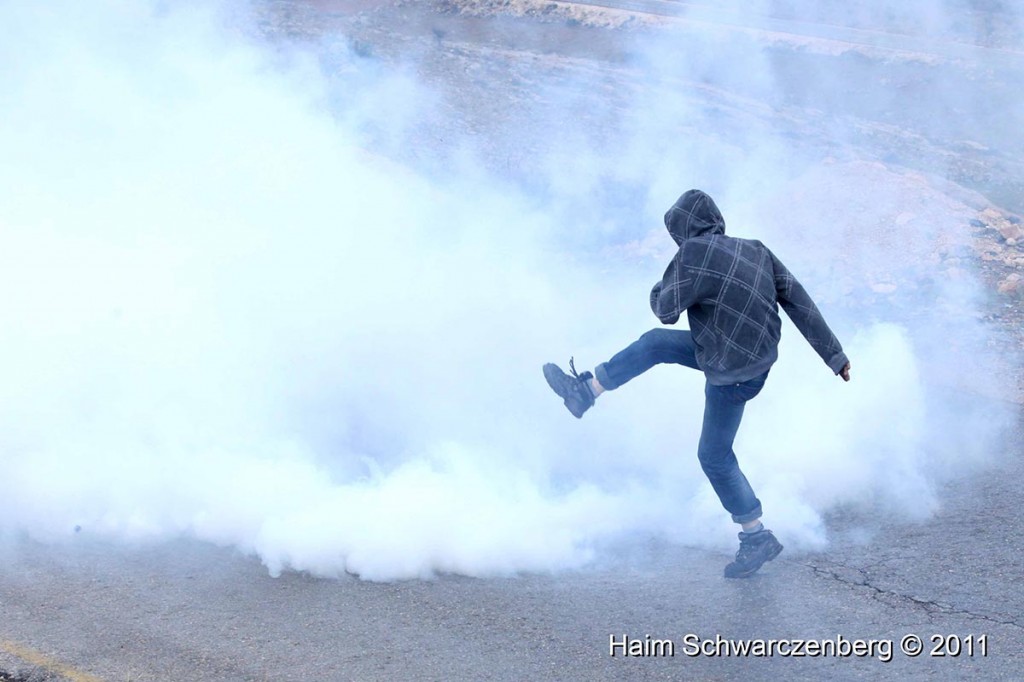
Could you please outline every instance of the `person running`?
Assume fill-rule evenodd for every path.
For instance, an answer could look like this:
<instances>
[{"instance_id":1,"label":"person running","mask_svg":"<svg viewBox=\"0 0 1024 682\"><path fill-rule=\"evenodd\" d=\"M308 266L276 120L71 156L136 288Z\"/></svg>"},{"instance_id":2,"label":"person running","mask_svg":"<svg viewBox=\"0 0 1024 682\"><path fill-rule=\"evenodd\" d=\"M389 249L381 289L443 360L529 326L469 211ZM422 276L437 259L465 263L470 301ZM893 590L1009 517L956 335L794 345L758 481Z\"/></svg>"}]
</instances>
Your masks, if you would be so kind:
<instances>
[{"instance_id":1,"label":"person running","mask_svg":"<svg viewBox=\"0 0 1024 682\"><path fill-rule=\"evenodd\" d=\"M845 381L850 381L850 361L805 289L776 256L759 241L725 236L725 222L712 197L697 189L684 192L665 215L665 226L679 248L661 279L650 292L650 307L663 324L673 325L686 310L690 330L654 328L607 361L580 375L570 358L570 376L553 363L543 365L544 378L574 416L580 419L604 391L614 390L661 362L678 364L702 371L706 377L703 423L697 453L702 468L725 509L741 527L739 551L723 572L726 578L746 578L778 555L784 547L762 523L762 506L738 464L733 445L746 403L759 394L777 357L781 332L780 305L828 367Z\"/></svg>"}]
</instances>

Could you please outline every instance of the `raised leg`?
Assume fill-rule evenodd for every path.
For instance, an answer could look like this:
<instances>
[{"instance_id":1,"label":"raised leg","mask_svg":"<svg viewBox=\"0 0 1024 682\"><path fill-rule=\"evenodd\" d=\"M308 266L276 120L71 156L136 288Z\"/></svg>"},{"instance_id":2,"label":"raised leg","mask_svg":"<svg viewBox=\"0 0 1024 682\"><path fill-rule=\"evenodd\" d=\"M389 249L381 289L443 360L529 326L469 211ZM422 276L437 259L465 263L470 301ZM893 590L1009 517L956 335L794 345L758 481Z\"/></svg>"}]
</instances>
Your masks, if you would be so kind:
<instances>
[{"instance_id":1,"label":"raised leg","mask_svg":"<svg viewBox=\"0 0 1024 682\"><path fill-rule=\"evenodd\" d=\"M697 369L696 351L691 332L686 330L656 328L647 332L608 361L597 366L594 373L601 386L606 390L613 390L658 364L668 363L682 365Z\"/></svg>"}]
</instances>

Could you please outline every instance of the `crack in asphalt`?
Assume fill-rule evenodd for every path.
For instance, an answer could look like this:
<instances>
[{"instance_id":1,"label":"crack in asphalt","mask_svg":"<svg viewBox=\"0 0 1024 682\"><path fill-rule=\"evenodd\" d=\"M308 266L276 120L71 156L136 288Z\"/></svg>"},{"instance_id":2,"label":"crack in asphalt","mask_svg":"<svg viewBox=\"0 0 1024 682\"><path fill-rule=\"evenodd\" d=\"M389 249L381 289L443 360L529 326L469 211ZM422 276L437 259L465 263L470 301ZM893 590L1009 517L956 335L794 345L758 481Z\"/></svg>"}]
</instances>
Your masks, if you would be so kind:
<instances>
[{"instance_id":1,"label":"crack in asphalt","mask_svg":"<svg viewBox=\"0 0 1024 682\"><path fill-rule=\"evenodd\" d=\"M861 568L836 562L830 562L836 567L860 574L860 580L852 580L835 570L809 562L804 562L803 565L811 569L816 575L826 577L848 585L868 588L873 591L872 598L878 600L883 596L893 597L906 603L922 607L930 614L935 613L946 615L958 615L1002 625L1007 625L1024 630L1024 624L1014 620L1004 620L991 616L957 608L935 601L916 597L891 589L886 589L872 583L868 576L868 571L872 568L880 565L885 562L877 562Z\"/></svg>"}]
</instances>

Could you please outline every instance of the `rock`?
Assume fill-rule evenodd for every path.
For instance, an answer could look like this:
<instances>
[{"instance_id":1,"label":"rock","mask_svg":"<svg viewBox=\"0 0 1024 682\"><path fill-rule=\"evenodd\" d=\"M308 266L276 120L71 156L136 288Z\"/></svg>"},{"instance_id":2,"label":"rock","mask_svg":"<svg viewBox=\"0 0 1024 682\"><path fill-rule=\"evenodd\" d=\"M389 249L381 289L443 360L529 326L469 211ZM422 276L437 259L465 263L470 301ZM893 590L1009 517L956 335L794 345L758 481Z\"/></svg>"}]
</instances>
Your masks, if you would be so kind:
<instances>
[{"instance_id":1,"label":"rock","mask_svg":"<svg viewBox=\"0 0 1024 682\"><path fill-rule=\"evenodd\" d=\"M1013 224L1005 220L1000 220L996 228L1002 236L1008 243L1011 239L1015 243L1023 238L1024 238L1024 230L1018 225Z\"/></svg>"},{"instance_id":2,"label":"rock","mask_svg":"<svg viewBox=\"0 0 1024 682\"><path fill-rule=\"evenodd\" d=\"M1017 273L1012 273L1005 278L998 286L998 292L1008 295L1019 295L1024 293L1024 277Z\"/></svg>"}]
</instances>

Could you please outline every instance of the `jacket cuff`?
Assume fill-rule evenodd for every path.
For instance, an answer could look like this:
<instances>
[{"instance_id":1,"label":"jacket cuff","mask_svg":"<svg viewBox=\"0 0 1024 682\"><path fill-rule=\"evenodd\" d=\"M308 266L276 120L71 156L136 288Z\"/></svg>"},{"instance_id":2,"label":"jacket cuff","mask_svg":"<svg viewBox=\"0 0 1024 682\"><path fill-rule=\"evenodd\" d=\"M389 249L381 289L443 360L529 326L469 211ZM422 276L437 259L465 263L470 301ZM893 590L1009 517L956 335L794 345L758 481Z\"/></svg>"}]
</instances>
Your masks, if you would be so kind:
<instances>
[{"instance_id":1,"label":"jacket cuff","mask_svg":"<svg viewBox=\"0 0 1024 682\"><path fill-rule=\"evenodd\" d=\"M650 296L650 306L652 311L659 320L664 324L668 325L675 324L680 316L679 312L666 315L661 312L658 304L661 291L663 286L663 282L658 282L653 286Z\"/></svg>"},{"instance_id":2,"label":"jacket cuff","mask_svg":"<svg viewBox=\"0 0 1024 682\"><path fill-rule=\"evenodd\" d=\"M834 374L838 375L846 364L848 363L848 359L846 355L842 350L831 357L827 364Z\"/></svg>"},{"instance_id":3,"label":"jacket cuff","mask_svg":"<svg viewBox=\"0 0 1024 682\"><path fill-rule=\"evenodd\" d=\"M649 301L650 306L655 315L660 317L657 305L662 286L660 281L653 286L650 294Z\"/></svg>"},{"instance_id":4,"label":"jacket cuff","mask_svg":"<svg viewBox=\"0 0 1024 682\"><path fill-rule=\"evenodd\" d=\"M679 314L675 314L668 316L661 316L656 314L661 322L666 325L672 325L678 322L680 316Z\"/></svg>"}]
</instances>

